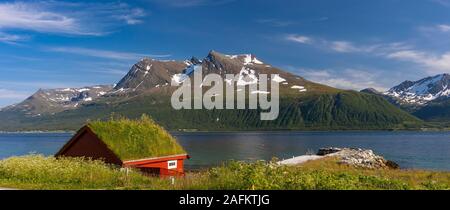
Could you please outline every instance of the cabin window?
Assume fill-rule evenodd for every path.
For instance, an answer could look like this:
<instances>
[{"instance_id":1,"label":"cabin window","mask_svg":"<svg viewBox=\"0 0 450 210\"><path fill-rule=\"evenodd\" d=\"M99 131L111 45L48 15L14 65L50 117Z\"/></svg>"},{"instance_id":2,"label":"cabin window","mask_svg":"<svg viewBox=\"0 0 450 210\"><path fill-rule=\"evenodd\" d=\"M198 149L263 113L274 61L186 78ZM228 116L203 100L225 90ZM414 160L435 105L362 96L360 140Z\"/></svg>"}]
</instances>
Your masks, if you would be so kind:
<instances>
[{"instance_id":1,"label":"cabin window","mask_svg":"<svg viewBox=\"0 0 450 210\"><path fill-rule=\"evenodd\" d=\"M168 169L176 169L177 167L177 160L171 160L173 161L168 161Z\"/></svg>"}]
</instances>

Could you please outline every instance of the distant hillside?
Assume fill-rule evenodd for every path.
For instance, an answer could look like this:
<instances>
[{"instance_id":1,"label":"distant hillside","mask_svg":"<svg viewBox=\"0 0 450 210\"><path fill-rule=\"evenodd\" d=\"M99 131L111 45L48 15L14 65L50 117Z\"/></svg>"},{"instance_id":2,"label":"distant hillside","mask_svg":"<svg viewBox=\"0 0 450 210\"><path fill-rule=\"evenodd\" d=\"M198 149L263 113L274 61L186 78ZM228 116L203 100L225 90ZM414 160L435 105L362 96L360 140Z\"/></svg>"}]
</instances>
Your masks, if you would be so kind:
<instances>
[{"instance_id":1,"label":"distant hillside","mask_svg":"<svg viewBox=\"0 0 450 210\"><path fill-rule=\"evenodd\" d=\"M424 107L414 112L413 113L413 114L421 119L428 121L446 122L450 122L450 98L445 98L447 99L442 99L434 101L428 104Z\"/></svg>"},{"instance_id":2,"label":"distant hillside","mask_svg":"<svg viewBox=\"0 0 450 210\"><path fill-rule=\"evenodd\" d=\"M22 110L8 109L0 110L0 118L9 120L0 122L0 130L73 130L77 129L88 120L108 118L113 113L121 114L131 118L136 118L145 112L168 129L173 130L191 129L212 131L217 130L325 130L334 129L394 129L417 128L421 125L421 121L396 107L380 96L352 91L346 91L308 81L301 77L274 67L249 54L237 55L227 55L212 51L202 61L194 58L184 61L161 61L150 59L143 59L132 67L130 71L114 88L90 101L80 104L75 108L61 110L50 114L46 112L30 114ZM259 74L279 74L276 80L280 85L280 113L278 119L273 121L260 121L260 110L173 110L170 104L170 97L175 88L170 86L172 80L180 81L190 78L195 66L202 66L204 74L213 73L222 75L229 74L240 75L236 90L247 91L245 85L256 82Z\"/></svg>"}]
</instances>

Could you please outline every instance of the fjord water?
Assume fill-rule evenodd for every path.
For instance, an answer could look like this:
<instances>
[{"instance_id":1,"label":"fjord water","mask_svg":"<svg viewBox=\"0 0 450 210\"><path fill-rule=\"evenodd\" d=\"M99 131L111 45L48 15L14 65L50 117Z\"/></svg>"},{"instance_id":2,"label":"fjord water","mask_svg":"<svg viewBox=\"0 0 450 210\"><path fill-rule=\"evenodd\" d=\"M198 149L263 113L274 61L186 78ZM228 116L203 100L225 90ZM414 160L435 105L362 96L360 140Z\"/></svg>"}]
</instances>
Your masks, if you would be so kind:
<instances>
[{"instance_id":1,"label":"fjord water","mask_svg":"<svg viewBox=\"0 0 450 210\"><path fill-rule=\"evenodd\" d=\"M217 133L196 132L192 133L172 133L185 148L192 158L187 161L187 168L196 168L216 165L227 160L269 160L273 157L284 159L305 154L310 151L315 152L322 147L354 147L371 149L389 159L399 163L402 168L408 168L442 170L450 171L450 132L235 132ZM72 134L68 133L16 133L10 134L0 133L0 159L12 156L33 153L52 155L69 140Z\"/></svg>"}]
</instances>

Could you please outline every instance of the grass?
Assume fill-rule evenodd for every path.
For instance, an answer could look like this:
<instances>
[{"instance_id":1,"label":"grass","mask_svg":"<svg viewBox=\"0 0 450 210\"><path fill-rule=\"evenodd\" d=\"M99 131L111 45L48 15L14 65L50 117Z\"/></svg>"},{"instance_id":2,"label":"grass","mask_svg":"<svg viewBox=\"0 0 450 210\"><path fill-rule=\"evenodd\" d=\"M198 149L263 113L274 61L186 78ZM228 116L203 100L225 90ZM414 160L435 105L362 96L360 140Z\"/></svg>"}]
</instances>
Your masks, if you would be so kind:
<instances>
[{"instance_id":1,"label":"grass","mask_svg":"<svg viewBox=\"0 0 450 210\"><path fill-rule=\"evenodd\" d=\"M416 170L373 170L356 168L338 164L336 159L324 159L312 161L298 166L280 166L272 162L256 162L252 163L232 162L199 172L188 172L186 177L177 179L173 185L170 180L157 178L146 177L134 170L126 171L104 163L100 161L87 160L78 158L64 158L58 159L36 155L14 157L0 161L0 186L5 187L25 189L145 189L178 190L194 189L207 190L222 190L226 189L249 190L373 190L423 190L450 189L450 173Z\"/></svg>"},{"instance_id":2,"label":"grass","mask_svg":"<svg viewBox=\"0 0 450 210\"><path fill-rule=\"evenodd\" d=\"M30 155L26 156L9 158L5 160L0 161L0 182L2 187L10 187L24 189L135 189L137 185L148 184L152 181L135 171L127 172L106 164L101 161L90 160L79 158L61 158L57 159L53 157L46 157L39 155Z\"/></svg>"},{"instance_id":3,"label":"grass","mask_svg":"<svg viewBox=\"0 0 450 210\"><path fill-rule=\"evenodd\" d=\"M165 129L155 123L152 119L145 115L143 115L140 120L132 120L124 118L116 119L112 119L109 121L98 121L90 122L88 126L117 156L123 160L133 160L147 158L184 154L186 153L182 147L178 143Z\"/></svg>"}]
</instances>

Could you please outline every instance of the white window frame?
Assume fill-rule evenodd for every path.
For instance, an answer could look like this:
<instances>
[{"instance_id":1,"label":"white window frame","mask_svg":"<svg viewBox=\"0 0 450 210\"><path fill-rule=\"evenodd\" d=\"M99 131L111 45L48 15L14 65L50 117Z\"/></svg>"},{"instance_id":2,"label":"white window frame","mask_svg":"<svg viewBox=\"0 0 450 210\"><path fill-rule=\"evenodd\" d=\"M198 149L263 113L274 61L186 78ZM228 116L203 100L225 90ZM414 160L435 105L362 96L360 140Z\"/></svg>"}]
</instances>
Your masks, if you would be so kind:
<instances>
[{"instance_id":1,"label":"white window frame","mask_svg":"<svg viewBox=\"0 0 450 210\"><path fill-rule=\"evenodd\" d=\"M167 162L168 166L168 169L176 169L177 167L177 160L171 160ZM173 165L171 167L171 164L175 164Z\"/></svg>"}]
</instances>

